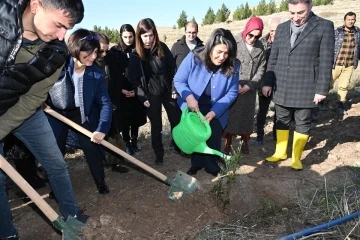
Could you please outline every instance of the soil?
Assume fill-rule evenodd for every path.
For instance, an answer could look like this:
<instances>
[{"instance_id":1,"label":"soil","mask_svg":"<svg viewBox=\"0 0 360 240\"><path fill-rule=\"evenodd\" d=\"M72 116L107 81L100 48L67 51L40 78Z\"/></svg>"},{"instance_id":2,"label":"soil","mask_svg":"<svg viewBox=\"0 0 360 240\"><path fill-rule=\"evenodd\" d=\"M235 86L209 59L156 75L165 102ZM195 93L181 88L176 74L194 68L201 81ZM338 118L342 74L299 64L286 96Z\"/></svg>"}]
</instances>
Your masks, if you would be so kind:
<instances>
[{"instance_id":1,"label":"soil","mask_svg":"<svg viewBox=\"0 0 360 240\"><path fill-rule=\"evenodd\" d=\"M265 139L263 145L255 145L256 134L252 135L250 146L250 154L242 156L241 165L238 171L239 175L233 184L230 196L230 204L223 210L215 200L211 190L215 184L211 182L213 177L200 170L195 177L202 183L203 189L182 197L176 203L167 198L169 187L155 178L134 166L127 164L130 169L130 173L122 174L112 172L110 168L106 168L106 180L110 188L110 193L106 195L99 195L81 151L66 155L76 197L79 205L86 209L86 213L91 216L83 238L92 240L109 239L192 239L202 230L216 223L225 223L233 219L237 219L253 211L263 208L264 201L271 201L281 207L296 200L298 194L313 191L324 186L324 178L328 187L338 186L342 184L345 178L353 178L348 166L360 165L359 125L360 121L360 94L356 92L349 92L351 107L345 116L340 116L334 111L319 112L317 122L313 124L310 140L306 146L303 156L304 171L293 171L290 167L291 158L278 164L266 164L263 159L274 152L274 142L272 138L271 111L269 113ZM14 223L22 239L61 239L61 235L57 233L45 217L39 211L34 204L24 204L28 199L24 198L20 191L13 183L9 181L8 190ZM173 178L179 170L186 172L190 165L190 159L166 150L163 166L155 166L149 136L140 139L143 150L134 156L138 159L168 176ZM49 188L47 187L38 191L54 209L58 211L56 202L48 198ZM288 230L286 224L272 228L271 234L278 236L285 234ZM170 139L167 134L164 138L164 146L169 145ZM234 147L238 146L240 140L234 140ZM148 124L143 132L148 135ZM291 156L291 147L289 147L288 156Z\"/></svg>"}]
</instances>

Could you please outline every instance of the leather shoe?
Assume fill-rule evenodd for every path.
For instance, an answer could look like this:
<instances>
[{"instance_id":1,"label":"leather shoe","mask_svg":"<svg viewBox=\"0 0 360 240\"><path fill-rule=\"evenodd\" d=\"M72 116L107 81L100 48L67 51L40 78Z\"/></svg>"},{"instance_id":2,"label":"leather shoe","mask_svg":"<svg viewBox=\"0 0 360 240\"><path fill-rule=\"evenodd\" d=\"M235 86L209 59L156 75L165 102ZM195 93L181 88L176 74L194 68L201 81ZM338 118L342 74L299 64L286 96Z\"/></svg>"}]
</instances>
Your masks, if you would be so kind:
<instances>
[{"instance_id":1,"label":"leather shoe","mask_svg":"<svg viewBox=\"0 0 360 240\"><path fill-rule=\"evenodd\" d=\"M95 180L96 184L99 194L106 194L110 192L108 187L107 184L106 184L104 179L101 179L96 181Z\"/></svg>"},{"instance_id":2,"label":"leather shoe","mask_svg":"<svg viewBox=\"0 0 360 240\"><path fill-rule=\"evenodd\" d=\"M203 168L198 167L194 167L192 166L188 169L187 174L192 175L196 175L197 171L201 170Z\"/></svg>"}]
</instances>

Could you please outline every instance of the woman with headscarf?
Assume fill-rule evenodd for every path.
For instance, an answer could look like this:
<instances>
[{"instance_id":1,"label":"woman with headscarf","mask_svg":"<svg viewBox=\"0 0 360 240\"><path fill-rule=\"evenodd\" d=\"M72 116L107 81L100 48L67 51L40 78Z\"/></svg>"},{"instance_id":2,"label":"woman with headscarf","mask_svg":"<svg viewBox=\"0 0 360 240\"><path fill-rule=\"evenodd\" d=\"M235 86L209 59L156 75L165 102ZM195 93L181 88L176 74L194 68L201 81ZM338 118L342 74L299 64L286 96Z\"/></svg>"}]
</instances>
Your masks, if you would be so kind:
<instances>
[{"instance_id":1,"label":"woman with headscarf","mask_svg":"<svg viewBox=\"0 0 360 240\"><path fill-rule=\"evenodd\" d=\"M259 39L262 35L263 27L263 21L257 17L251 17L247 23L244 30L241 34L241 38L237 41L237 57L241 63L240 79L238 97L230 109L229 120L224 134L225 140L225 144L224 153L229 154L232 142L232 136L241 136L242 145L241 146L241 152L245 154L249 154L248 141L253 130L253 123L255 111L256 96L258 84L262 78L264 73L266 64L265 51L263 45Z\"/></svg>"}]
</instances>

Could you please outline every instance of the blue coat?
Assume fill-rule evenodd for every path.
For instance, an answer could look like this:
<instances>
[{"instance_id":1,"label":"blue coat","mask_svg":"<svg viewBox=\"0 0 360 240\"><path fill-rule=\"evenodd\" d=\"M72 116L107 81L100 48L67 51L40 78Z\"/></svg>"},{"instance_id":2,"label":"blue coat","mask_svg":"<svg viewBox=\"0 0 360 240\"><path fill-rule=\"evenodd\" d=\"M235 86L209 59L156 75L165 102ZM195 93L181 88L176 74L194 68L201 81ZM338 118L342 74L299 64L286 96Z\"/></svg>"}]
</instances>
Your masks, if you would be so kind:
<instances>
[{"instance_id":1,"label":"blue coat","mask_svg":"<svg viewBox=\"0 0 360 240\"><path fill-rule=\"evenodd\" d=\"M237 63L235 73L229 77L226 76L220 72L214 73L208 71L203 63L199 59L195 57L193 52L190 52L181 64L174 78L174 85L180 96L177 101L182 110L187 106L186 99L192 93L197 101L201 95L202 95L210 80L211 82L211 98L212 106L211 110L215 113L216 117L220 122L223 128L226 126L229 114L229 108L236 98L238 94L239 80L239 75L240 63Z\"/></svg>"},{"instance_id":2,"label":"blue coat","mask_svg":"<svg viewBox=\"0 0 360 240\"><path fill-rule=\"evenodd\" d=\"M96 131L101 132L107 134L109 131L111 126L112 112L112 104L105 84L104 75L103 71L94 64L91 66L86 68L84 73L83 82L83 96L84 108L85 116L86 120L90 126L92 132ZM65 124L54 118L49 115L47 115L51 126L53 130L56 138L58 137L62 131ZM74 62L72 56L69 61L68 67L62 71L68 71L69 76L72 76L74 71ZM65 116L67 115L67 110L59 112Z\"/></svg>"}]
</instances>

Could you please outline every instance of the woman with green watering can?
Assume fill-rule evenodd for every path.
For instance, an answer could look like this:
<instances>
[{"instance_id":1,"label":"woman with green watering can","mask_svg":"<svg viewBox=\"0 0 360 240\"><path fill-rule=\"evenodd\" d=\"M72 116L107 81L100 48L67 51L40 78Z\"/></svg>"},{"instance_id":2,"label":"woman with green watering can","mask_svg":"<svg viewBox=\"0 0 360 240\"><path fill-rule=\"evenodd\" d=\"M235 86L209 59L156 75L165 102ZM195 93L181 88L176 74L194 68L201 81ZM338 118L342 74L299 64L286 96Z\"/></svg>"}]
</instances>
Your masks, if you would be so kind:
<instances>
[{"instance_id":1,"label":"woman with green watering can","mask_svg":"<svg viewBox=\"0 0 360 240\"><path fill-rule=\"evenodd\" d=\"M220 151L221 147L221 139L223 132L228 120L229 108L236 98L238 94L240 62L236 58L237 49L235 39L229 30L219 28L214 31L204 47L188 54L181 64L174 78L174 86L179 94L178 103L181 108L185 111L189 110L202 113L206 121L210 123L212 134L206 143L211 148ZM207 154L193 153L191 157L191 166L187 173L194 176L198 170L205 169L205 171L215 176L219 173L220 169L217 163L219 156L211 155Z\"/></svg>"}]
</instances>

